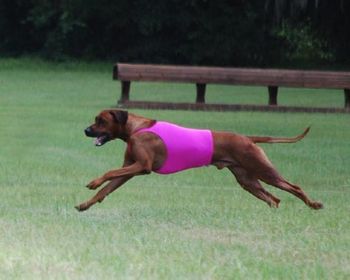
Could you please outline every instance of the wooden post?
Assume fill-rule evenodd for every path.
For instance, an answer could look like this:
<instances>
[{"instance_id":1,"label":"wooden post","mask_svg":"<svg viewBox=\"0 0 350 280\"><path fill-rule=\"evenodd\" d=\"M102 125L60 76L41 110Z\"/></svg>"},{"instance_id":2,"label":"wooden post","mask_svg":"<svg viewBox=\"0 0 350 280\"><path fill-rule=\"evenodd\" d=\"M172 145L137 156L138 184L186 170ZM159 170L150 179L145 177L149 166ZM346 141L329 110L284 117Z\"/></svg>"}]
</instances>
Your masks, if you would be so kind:
<instances>
[{"instance_id":1,"label":"wooden post","mask_svg":"<svg viewBox=\"0 0 350 280\"><path fill-rule=\"evenodd\" d=\"M121 97L119 101L119 103L123 103L127 101L129 101L130 84L130 81L121 81Z\"/></svg>"},{"instance_id":2,"label":"wooden post","mask_svg":"<svg viewBox=\"0 0 350 280\"><path fill-rule=\"evenodd\" d=\"M344 107L350 109L350 89L344 89L345 105Z\"/></svg>"},{"instance_id":3,"label":"wooden post","mask_svg":"<svg viewBox=\"0 0 350 280\"><path fill-rule=\"evenodd\" d=\"M268 105L272 105L275 106L277 105L277 101L278 87L276 86L268 86L269 98Z\"/></svg>"},{"instance_id":4,"label":"wooden post","mask_svg":"<svg viewBox=\"0 0 350 280\"><path fill-rule=\"evenodd\" d=\"M205 103L205 98L206 84L201 83L197 83L196 85L197 93L196 99L196 103Z\"/></svg>"}]
</instances>

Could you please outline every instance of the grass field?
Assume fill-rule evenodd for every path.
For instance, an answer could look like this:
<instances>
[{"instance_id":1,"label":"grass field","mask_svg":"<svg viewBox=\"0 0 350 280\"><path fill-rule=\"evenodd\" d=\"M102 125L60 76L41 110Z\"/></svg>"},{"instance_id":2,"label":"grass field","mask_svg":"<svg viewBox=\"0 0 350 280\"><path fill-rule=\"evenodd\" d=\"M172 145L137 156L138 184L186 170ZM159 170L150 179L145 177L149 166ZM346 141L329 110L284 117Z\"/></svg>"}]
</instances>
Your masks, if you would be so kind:
<instances>
[{"instance_id":1,"label":"grass field","mask_svg":"<svg viewBox=\"0 0 350 280\"><path fill-rule=\"evenodd\" d=\"M267 188L282 200L279 209L271 209L240 188L228 171L219 172L213 167L192 170L169 176L150 175L133 179L103 202L82 213L77 212L73 206L95 194L84 187L91 179L121 164L125 144L117 140L100 148L94 148L92 141L83 135L83 130L101 109L114 105L119 95L119 84L111 80L111 64L71 64L55 65L36 60L0 59L0 279L350 279L350 273L350 155L350 116L337 114L296 114L236 112L132 111L152 118L168 120L191 127L213 128L248 134L290 136L298 135L307 125L313 125L310 134L302 141L296 144L261 145L286 179L301 185L311 197L324 203L325 209L318 211L310 210L299 200L289 194L271 187ZM194 97L194 85L134 84L132 98L141 99L191 101ZM280 101L285 104L301 105L342 106L343 96L341 90L326 94L327 90L312 91L308 90L282 90ZM265 103L267 98L264 88L211 86L207 100L215 102Z\"/></svg>"}]
</instances>

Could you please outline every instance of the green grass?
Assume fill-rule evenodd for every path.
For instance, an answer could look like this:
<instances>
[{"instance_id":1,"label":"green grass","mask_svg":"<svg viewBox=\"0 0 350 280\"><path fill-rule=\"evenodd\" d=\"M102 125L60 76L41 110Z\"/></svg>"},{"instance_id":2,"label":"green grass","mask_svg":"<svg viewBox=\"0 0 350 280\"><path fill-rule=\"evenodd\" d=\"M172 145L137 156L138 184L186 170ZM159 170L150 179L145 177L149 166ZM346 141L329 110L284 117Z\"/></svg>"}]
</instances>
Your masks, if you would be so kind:
<instances>
[{"instance_id":1,"label":"green grass","mask_svg":"<svg viewBox=\"0 0 350 280\"><path fill-rule=\"evenodd\" d=\"M72 207L95 194L83 187L92 179L106 171L120 165L125 145L117 140L101 148L94 148L91 139L84 137L83 130L101 109L114 105L119 97L119 84L111 80L111 64L65 64L55 65L36 60L0 60L0 246L0 279L350 279L350 179L349 175L350 157L350 121L348 115L332 114L291 114L238 112L132 111L152 118L168 120L188 126L234 131L245 134L293 136L301 132L303 128L311 124L313 129L304 140L296 144L261 145L286 179L301 185L310 196L325 203L325 210L312 211L297 198L271 187L267 188L282 200L279 210L271 209L240 188L228 171L218 171L212 167L192 170L169 176L150 175L136 178L85 213L79 213ZM147 84L134 84L132 97L136 99L170 100L191 101L194 97L194 87L189 85ZM208 100L218 102L266 103L266 95L258 88L209 86ZM280 96L285 104L315 104L321 106L342 106L342 94L327 94L321 91L310 93L300 89L296 96L287 90Z\"/></svg>"}]
</instances>

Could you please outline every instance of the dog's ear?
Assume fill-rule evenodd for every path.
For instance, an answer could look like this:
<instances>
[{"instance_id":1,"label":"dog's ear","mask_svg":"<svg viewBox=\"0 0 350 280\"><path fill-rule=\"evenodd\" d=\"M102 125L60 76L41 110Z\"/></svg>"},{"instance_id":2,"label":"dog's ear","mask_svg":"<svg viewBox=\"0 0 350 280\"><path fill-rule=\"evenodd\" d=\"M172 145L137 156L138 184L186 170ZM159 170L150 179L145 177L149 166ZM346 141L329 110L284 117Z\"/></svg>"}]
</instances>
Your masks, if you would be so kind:
<instances>
[{"instance_id":1,"label":"dog's ear","mask_svg":"<svg viewBox=\"0 0 350 280\"><path fill-rule=\"evenodd\" d=\"M127 111L117 110L115 111L110 111L110 113L112 116L115 122L116 122L122 125L125 125L128 119L128 113Z\"/></svg>"}]
</instances>

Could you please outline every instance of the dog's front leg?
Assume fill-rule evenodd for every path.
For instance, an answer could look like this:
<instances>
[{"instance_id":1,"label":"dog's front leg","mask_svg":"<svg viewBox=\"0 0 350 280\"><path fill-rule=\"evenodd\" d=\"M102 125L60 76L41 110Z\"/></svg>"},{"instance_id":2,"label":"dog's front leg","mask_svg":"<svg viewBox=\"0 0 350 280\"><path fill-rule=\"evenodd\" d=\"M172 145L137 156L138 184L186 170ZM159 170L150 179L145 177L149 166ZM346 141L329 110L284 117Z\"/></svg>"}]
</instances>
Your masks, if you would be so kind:
<instances>
[{"instance_id":1,"label":"dog's front leg","mask_svg":"<svg viewBox=\"0 0 350 280\"><path fill-rule=\"evenodd\" d=\"M141 174L150 173L151 171L142 164L138 162L135 163L130 165L116 170L113 170L109 171L102 176L90 182L87 186L90 189L95 189L97 188L107 181L123 176L133 176Z\"/></svg>"},{"instance_id":2,"label":"dog's front leg","mask_svg":"<svg viewBox=\"0 0 350 280\"><path fill-rule=\"evenodd\" d=\"M105 197L118 188L127 181L133 177L134 176L124 176L115 179L110 182L103 188L93 197L89 200L75 207L78 211L84 211L88 209L93 205L98 202L102 202Z\"/></svg>"}]
</instances>

